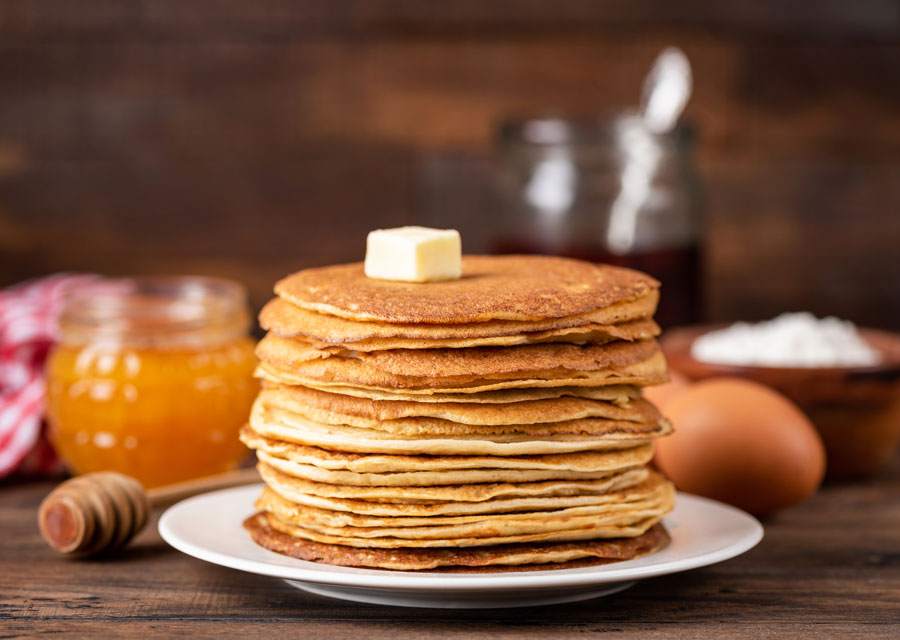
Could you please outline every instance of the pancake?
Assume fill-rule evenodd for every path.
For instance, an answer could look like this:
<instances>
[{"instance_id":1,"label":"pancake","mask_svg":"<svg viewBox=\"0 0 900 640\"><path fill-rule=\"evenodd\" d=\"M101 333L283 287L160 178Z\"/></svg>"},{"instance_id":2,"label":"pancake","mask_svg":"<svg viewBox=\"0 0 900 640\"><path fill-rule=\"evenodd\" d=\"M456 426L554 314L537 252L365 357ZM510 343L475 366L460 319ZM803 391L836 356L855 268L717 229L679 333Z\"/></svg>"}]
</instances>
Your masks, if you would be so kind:
<instances>
[{"instance_id":1,"label":"pancake","mask_svg":"<svg viewBox=\"0 0 900 640\"><path fill-rule=\"evenodd\" d=\"M615 499L596 504L529 511L503 511L485 514L440 515L422 516L411 515L395 516L377 516L318 508L289 501L270 488L265 488L256 505L257 509L271 512L285 522L302 525L309 523L337 527L377 528L381 530L400 527L456 526L462 524L487 523L495 526L501 523L513 523L531 520L557 520L564 518L598 517L616 513L632 512L663 505L671 506L673 495L672 485L655 476L651 479L626 492L620 492Z\"/></svg>"},{"instance_id":2,"label":"pancake","mask_svg":"<svg viewBox=\"0 0 900 640\"><path fill-rule=\"evenodd\" d=\"M245 520L244 525L255 542L265 548L298 559L342 566L362 567L409 571L416 570L430 570L442 567L466 567L493 570L510 570L516 567L533 569L560 568L586 565L580 560L587 559L586 563L599 563L632 559L655 552L667 545L668 535L660 525L655 525L637 537L560 543L539 543L461 548L425 548L365 549L318 543L284 534L271 527L265 514L259 513Z\"/></svg>"},{"instance_id":3,"label":"pancake","mask_svg":"<svg viewBox=\"0 0 900 640\"><path fill-rule=\"evenodd\" d=\"M287 393L271 390L265 390L257 396L257 403L295 417L300 420L307 419L322 425L349 426L403 436L427 435L432 436L456 436L525 434L534 437L547 437L559 434L576 434L601 436L613 433L652 433L663 417L649 402L639 407L643 412L634 411L609 418L582 418L543 423L525 423L474 425L438 418L421 417L388 419L370 418L321 409L291 401Z\"/></svg>"},{"instance_id":4,"label":"pancake","mask_svg":"<svg viewBox=\"0 0 900 640\"><path fill-rule=\"evenodd\" d=\"M471 439L481 437L498 441L515 441L520 435L535 439L548 439L561 435L603 437L623 434L652 436L658 433L659 420L642 423L591 418L557 422L520 425L493 425L479 426L467 425L439 419L417 418L380 421L336 414L332 412L309 412L303 413L287 411L274 405L267 405L281 412L281 422L291 424L301 423L305 426L310 421L319 425L354 428L386 434L390 437L406 438L423 436L430 437Z\"/></svg>"},{"instance_id":5,"label":"pancake","mask_svg":"<svg viewBox=\"0 0 900 640\"><path fill-rule=\"evenodd\" d=\"M299 462L270 454L263 450L257 450L258 460L292 477L318 482L354 486L436 486L460 484L514 482L533 482L549 480L588 480L606 477L612 472L635 467L649 462L653 454L651 446L645 446L622 452L609 453L605 468L591 471L561 469L495 468L491 467L418 471L394 471L374 473L362 473L353 471L324 469L318 466Z\"/></svg>"},{"instance_id":6,"label":"pancake","mask_svg":"<svg viewBox=\"0 0 900 640\"><path fill-rule=\"evenodd\" d=\"M344 348L362 352L383 351L397 349L427 349L450 348L457 349L490 346L511 346L531 344L557 343L602 345L618 340L633 341L650 339L659 335L661 331L658 325L652 320L639 320L619 325L605 325L595 324L515 336L508 336L462 340L443 339L433 340L402 338L376 338L338 345ZM332 343L319 341L302 337L317 349L326 349L336 345Z\"/></svg>"},{"instance_id":7,"label":"pancake","mask_svg":"<svg viewBox=\"0 0 900 640\"><path fill-rule=\"evenodd\" d=\"M436 486L384 486L380 487L337 485L306 480L288 475L260 461L257 467L264 482L285 498L303 504L302 500L293 499L299 494L323 497L391 503L444 502L482 502L497 498L524 497L551 497L600 493L608 489L610 478L601 478L593 480L553 480L536 482L467 484Z\"/></svg>"},{"instance_id":8,"label":"pancake","mask_svg":"<svg viewBox=\"0 0 900 640\"><path fill-rule=\"evenodd\" d=\"M394 518L481 515L530 511L548 511L579 507L590 507L607 504L623 499L622 491L633 488L635 496L645 496L646 490L639 485L655 476L645 468L636 468L613 474L603 479L591 482L592 493L570 493L566 495L536 495L493 498L476 502L453 501L383 502L363 499L316 495L304 492L303 488L316 487L307 482L303 484L277 483L278 472L272 468L269 475L276 481L269 487L290 502L333 512L341 512L376 517L389 517Z\"/></svg>"},{"instance_id":9,"label":"pancake","mask_svg":"<svg viewBox=\"0 0 900 640\"><path fill-rule=\"evenodd\" d=\"M558 471L567 470L587 472L605 471L621 467L632 466L652 455L652 447L648 444L621 450L528 456L462 456L356 454L318 448L267 438L257 433L248 425L241 430L240 439L250 448L286 460L323 469L348 471L371 474L478 469L533 469Z\"/></svg>"},{"instance_id":10,"label":"pancake","mask_svg":"<svg viewBox=\"0 0 900 640\"><path fill-rule=\"evenodd\" d=\"M457 280L419 284L373 279L365 276L363 262L303 270L276 283L275 291L278 296L301 308L359 321L426 324L458 324L484 322L494 320L532 321L563 317L589 312L618 302L636 299L658 288L659 283L648 276L628 269L550 256L464 256L462 260L463 276Z\"/></svg>"},{"instance_id":11,"label":"pancake","mask_svg":"<svg viewBox=\"0 0 900 640\"><path fill-rule=\"evenodd\" d=\"M652 339L635 342L617 342L606 345L541 344L512 347L482 347L467 349L394 350L371 352L357 352L339 347L320 349L296 339L282 338L270 333L259 342L256 351L258 357L265 362L280 367L297 371L319 360L351 360L373 370L399 376L414 377L468 378L481 377L515 377L521 373L558 370L593 371L614 367L622 367L645 361L660 351L658 343Z\"/></svg>"},{"instance_id":12,"label":"pancake","mask_svg":"<svg viewBox=\"0 0 900 640\"><path fill-rule=\"evenodd\" d=\"M490 405L498 405L539 400L573 397L607 401L623 407L642 394L637 387L627 385L611 385L595 387L556 387L496 390L477 393L442 393L435 395L429 395L418 393L407 393L401 390L379 390L358 388L330 383L326 386L308 382L304 388L365 399L425 403L460 403ZM262 386L284 386L277 383L264 380ZM288 388L303 388L297 386Z\"/></svg>"},{"instance_id":13,"label":"pancake","mask_svg":"<svg viewBox=\"0 0 900 640\"><path fill-rule=\"evenodd\" d=\"M645 400L637 398L626 404L616 404L588 398L572 397L552 398L491 405L463 402L427 403L408 401L382 401L326 392L305 387L274 385L260 392L269 404L306 415L321 422L329 422L326 415L341 416L346 420L350 416L379 421L387 421L411 418L430 418L471 425L487 425L532 424L591 418L648 422L659 421L659 413L654 406ZM343 420L342 424L355 424Z\"/></svg>"},{"instance_id":14,"label":"pancake","mask_svg":"<svg viewBox=\"0 0 900 640\"><path fill-rule=\"evenodd\" d=\"M468 537L448 539L415 539L386 537L382 538L368 538L327 534L304 527L284 522L267 513L269 524L272 528L292 536L323 543L355 547L395 549L399 548L462 547L534 542L569 541L602 538L633 537L641 534L657 522L658 518L649 518L617 524L605 524L597 523L578 529L558 531L546 531L517 535L486 537Z\"/></svg>"},{"instance_id":15,"label":"pancake","mask_svg":"<svg viewBox=\"0 0 900 640\"><path fill-rule=\"evenodd\" d=\"M553 370L508 373L487 377L467 375L448 377L417 377L388 373L368 367L357 360L341 358L330 358L283 367L262 361L254 374L261 379L279 384L309 386L326 390L333 387L352 387L381 392L402 391L407 394L429 395L447 393L459 394L522 388L621 385L647 386L667 382L666 363L661 352L657 351L646 360L632 364L608 367L600 370L571 370L562 368Z\"/></svg>"},{"instance_id":16,"label":"pancake","mask_svg":"<svg viewBox=\"0 0 900 640\"><path fill-rule=\"evenodd\" d=\"M463 278L444 282L408 283L366 278L361 263L305 270L281 280L259 318L268 335L256 346L262 387L239 438L257 453L259 473L266 485L255 507L261 511L244 522L253 539L266 548L300 558L343 565L408 570L481 571L580 566L634 557L660 548L668 539L659 522L674 504L674 485L648 467L653 455L652 440L671 432L671 426L641 394L640 387L667 381L666 362L655 339L660 330L652 318L659 298L658 281L631 270L561 258L529 256L468 256L463 258Z\"/></svg>"},{"instance_id":17,"label":"pancake","mask_svg":"<svg viewBox=\"0 0 900 640\"><path fill-rule=\"evenodd\" d=\"M542 334L546 337L566 335L570 330L583 331L585 327L602 327L618 325L651 318L658 304L659 292L655 288L634 299L617 302L605 307L574 315L528 322L498 320L466 324L395 324L379 322L358 322L332 315L307 310L276 297L265 305L259 316L260 327L282 337L303 337L316 342L352 346L358 350L372 350L361 345L376 345L381 340L404 339L416 344L437 346L440 341L448 341L458 346L479 346L479 341L502 340L496 343L486 342L482 344L503 344L503 339L534 340Z\"/></svg>"},{"instance_id":18,"label":"pancake","mask_svg":"<svg viewBox=\"0 0 900 640\"><path fill-rule=\"evenodd\" d=\"M610 472L588 472L560 470L508 469L477 469L363 474L347 471L337 471L322 469L313 465L304 465L272 456L262 451L258 451L257 456L259 461L295 478L346 486L367 486L371 487L392 486L442 486L460 484L467 484L513 482L534 482L552 480L586 480L599 479L608 476Z\"/></svg>"},{"instance_id":19,"label":"pancake","mask_svg":"<svg viewBox=\"0 0 900 640\"><path fill-rule=\"evenodd\" d=\"M259 434L268 438L331 450L355 453L374 453L428 455L480 455L503 456L554 454L582 451L599 451L640 446L671 431L671 426L664 419L655 424L619 423L609 426L607 431L601 435L548 434L544 439L523 433L434 435L423 433L409 436L347 426L321 424L292 413L269 407L257 400L251 411L250 426Z\"/></svg>"},{"instance_id":20,"label":"pancake","mask_svg":"<svg viewBox=\"0 0 900 640\"><path fill-rule=\"evenodd\" d=\"M280 513L268 511L268 515L280 524L290 527L290 531L302 531L301 536L314 540L345 544L342 540L351 538L354 546L368 547L441 546L476 546L480 544L501 544L505 541L522 542L555 539L584 539L583 533L590 534L600 528L606 533L612 529L612 536L606 535L598 537L616 537L623 527L645 525L650 518L658 518L667 511L663 505L658 504L622 509L599 515L578 516L544 516L536 513L529 518L513 519L495 522L483 518L471 523L414 527L357 527L347 526L331 527L305 518L288 521L282 518ZM256 507L260 509L265 500L257 500Z\"/></svg>"},{"instance_id":21,"label":"pancake","mask_svg":"<svg viewBox=\"0 0 900 640\"><path fill-rule=\"evenodd\" d=\"M458 539L491 538L491 544L497 544L497 539L517 536L590 530L596 526L611 527L629 526L645 522L649 518L660 518L671 509L674 493L670 485L663 485L660 491L644 500L627 503L612 503L598 507L555 511L446 518L441 524L429 518L415 519L419 524L412 524L409 519L382 519L378 520L362 517L364 526L356 526L347 522L349 516L339 514L339 522L330 522L326 512L290 503L271 491L264 492L254 507L273 516L281 523L319 534L340 537L352 537L360 540L360 546L374 546L386 538L410 541L426 541L443 542L443 546L452 546ZM325 514L324 518L317 517L317 513Z\"/></svg>"}]
</instances>

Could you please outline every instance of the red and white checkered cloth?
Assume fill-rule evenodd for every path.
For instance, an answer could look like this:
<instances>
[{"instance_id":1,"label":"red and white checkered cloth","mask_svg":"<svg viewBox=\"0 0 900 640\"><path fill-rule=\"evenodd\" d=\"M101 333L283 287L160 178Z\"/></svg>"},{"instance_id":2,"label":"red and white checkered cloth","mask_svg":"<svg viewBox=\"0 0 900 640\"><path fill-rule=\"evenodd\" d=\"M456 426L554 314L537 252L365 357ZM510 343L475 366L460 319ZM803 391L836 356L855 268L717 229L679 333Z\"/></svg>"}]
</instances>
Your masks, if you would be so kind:
<instances>
[{"instance_id":1,"label":"red and white checkered cloth","mask_svg":"<svg viewBox=\"0 0 900 640\"><path fill-rule=\"evenodd\" d=\"M57 470L56 458L44 435L44 401L45 397L44 364L47 355L58 335L58 321L65 291L96 280L98 276L86 275L60 274L25 282L0 292L0 479L17 470L38 473L47 473Z\"/></svg>"}]
</instances>

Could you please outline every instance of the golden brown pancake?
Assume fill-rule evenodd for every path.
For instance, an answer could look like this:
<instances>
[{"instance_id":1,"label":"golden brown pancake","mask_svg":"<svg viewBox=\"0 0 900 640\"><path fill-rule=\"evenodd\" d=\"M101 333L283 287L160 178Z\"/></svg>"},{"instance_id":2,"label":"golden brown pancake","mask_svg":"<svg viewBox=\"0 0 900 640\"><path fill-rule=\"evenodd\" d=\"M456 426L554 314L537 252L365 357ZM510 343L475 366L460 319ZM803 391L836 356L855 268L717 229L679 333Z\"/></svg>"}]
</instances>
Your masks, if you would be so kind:
<instances>
[{"instance_id":1,"label":"golden brown pancake","mask_svg":"<svg viewBox=\"0 0 900 640\"><path fill-rule=\"evenodd\" d=\"M572 370L561 368L553 370L520 372L489 376L417 377L387 373L368 367L357 360L338 358L309 362L286 368L262 361L254 374L264 380L279 384L308 386L321 389L353 387L376 392L397 392L420 395L477 393L507 389L527 389L549 387L624 385L646 386L665 383L668 379L665 359L660 351L644 361L622 366L612 366L598 370Z\"/></svg>"},{"instance_id":2,"label":"golden brown pancake","mask_svg":"<svg viewBox=\"0 0 900 640\"><path fill-rule=\"evenodd\" d=\"M243 524L254 540L263 547L295 558L334 565L376 568L395 570L429 570L441 567L463 567L496 570L567 568L595 563L628 560L655 552L668 544L668 535L660 525L655 525L637 537L558 543L515 544L462 548L422 548L368 549L318 543L284 534L271 527L265 514L259 513L247 519Z\"/></svg>"},{"instance_id":3,"label":"golden brown pancake","mask_svg":"<svg viewBox=\"0 0 900 640\"><path fill-rule=\"evenodd\" d=\"M585 539L586 535L603 531L596 537L615 537L624 530L635 527L646 528L648 519L662 517L670 508L672 492L669 486L667 491L643 501L624 504L607 504L602 510L582 515L562 512L540 512L473 517L465 517L460 521L443 524L429 523L419 525L390 523L381 525L354 526L346 523L332 524L315 517L307 507L295 506L279 497L275 492L265 492L254 505L277 521L272 523L276 528L313 540L364 547L431 546L473 546L517 541L521 542L556 539ZM354 539L352 543L344 542L348 538Z\"/></svg>"},{"instance_id":4,"label":"golden brown pancake","mask_svg":"<svg viewBox=\"0 0 900 640\"><path fill-rule=\"evenodd\" d=\"M657 288L660 284L649 276L627 269L549 256L463 256L463 277L452 281L415 284L366 278L362 263L326 267L301 271L278 282L274 290L282 298L302 308L359 321L376 321L389 323L452 324L474 323L495 320L533 321L581 314L619 302L638 298Z\"/></svg>"},{"instance_id":5,"label":"golden brown pancake","mask_svg":"<svg viewBox=\"0 0 900 640\"><path fill-rule=\"evenodd\" d=\"M374 502L390 503L483 502L498 498L525 497L553 497L602 493L609 489L610 477L586 480L554 480L534 482L464 484L433 486L362 486L340 485L311 481L290 476L261 461L257 467L262 478L270 487L286 498L295 502L303 503L303 499L297 499L297 494L303 494L328 498L343 498L351 500L366 500Z\"/></svg>"},{"instance_id":6,"label":"golden brown pancake","mask_svg":"<svg viewBox=\"0 0 900 640\"><path fill-rule=\"evenodd\" d=\"M636 408L641 412L621 410L617 416L611 409L611 418L592 417L552 422L473 425L439 418L420 417L389 419L380 419L341 413L318 408L292 401L289 395L279 391L269 389L260 393L256 401L266 407L281 411L285 415L292 415L304 425L307 420L323 425L348 426L377 431L400 436L444 436L501 435L524 434L537 438L563 434L606 435L614 433L655 434L662 417L652 404L645 402Z\"/></svg>"},{"instance_id":7,"label":"golden brown pancake","mask_svg":"<svg viewBox=\"0 0 900 640\"><path fill-rule=\"evenodd\" d=\"M251 411L250 424L255 432L269 438L332 450L356 453L408 454L417 455L498 455L503 456L557 454L581 451L602 451L640 446L671 431L671 425L664 419L654 424L602 421L571 421L575 423L588 423L589 426L566 426L573 434L531 425L520 426L515 430L493 433L472 433L456 430L450 433L431 433L423 431L408 435L342 425L330 425L319 423L299 415L269 406L257 399ZM596 433L585 433L580 429L586 429Z\"/></svg>"},{"instance_id":8,"label":"golden brown pancake","mask_svg":"<svg viewBox=\"0 0 900 640\"><path fill-rule=\"evenodd\" d=\"M593 371L610 367L619 367L645 361L660 351L658 343L652 339L630 342L618 341L607 345L540 344L509 347L481 347L465 349L392 350L372 352L357 352L337 347L318 349L297 339L282 338L270 333L259 342L256 352L259 359L276 366L298 370L313 361L338 359L352 360L377 371L410 377L489 377L559 369Z\"/></svg>"},{"instance_id":9,"label":"golden brown pancake","mask_svg":"<svg viewBox=\"0 0 900 640\"><path fill-rule=\"evenodd\" d=\"M256 505L259 510L272 512L283 521L303 526L307 523L336 527L374 528L381 530L396 528L416 527L451 526L478 523L487 523L495 527L494 532L500 531L499 525L536 519L540 520L607 516L611 514L636 512L647 508L670 507L673 499L673 489L671 484L655 476L649 480L626 491L616 492L613 499L593 504L524 511L500 511L492 513L483 513L448 515L421 515L379 516L327 509L297 503L286 499L270 488L265 488Z\"/></svg>"},{"instance_id":10,"label":"golden brown pancake","mask_svg":"<svg viewBox=\"0 0 900 640\"><path fill-rule=\"evenodd\" d=\"M536 322L493 321L473 324L449 325L409 325L351 321L340 317L305 310L278 298L269 301L260 314L260 325L281 337L300 337L321 348L329 346L343 346L359 351L370 351L397 348L462 348L480 346L506 346L542 342L603 343L616 339L644 339L658 335L659 327L650 319L659 294L653 291L636 300L618 303L586 314Z\"/></svg>"},{"instance_id":11,"label":"golden brown pancake","mask_svg":"<svg viewBox=\"0 0 900 640\"><path fill-rule=\"evenodd\" d=\"M368 279L361 263L306 270L283 279L260 316L268 334L257 347L262 388L240 439L257 452L259 473L267 486L256 505L262 512L244 522L254 539L268 548L297 557L336 564L410 570L483 571L578 566L636 556L659 548L668 538L657 522L673 507L674 486L649 468L653 440L672 429L638 388L667 381L665 360L655 339L660 329L652 319L659 295L657 281L634 271L559 258L527 256L466 256L461 280L417 284Z\"/></svg>"},{"instance_id":12,"label":"golden brown pancake","mask_svg":"<svg viewBox=\"0 0 900 640\"><path fill-rule=\"evenodd\" d=\"M636 468L612 474L604 479L590 482L592 492L578 493L574 490L558 495L534 495L499 497L475 502L455 501L429 501L397 502L375 501L368 499L316 495L303 490L317 485L289 483L279 483L275 470L270 470L272 482L269 487L290 502L335 512L343 512L374 517L435 517L545 511L554 511L567 508L600 506L624 499L631 500L633 495L644 496L647 490L640 485L655 475L645 468ZM554 485L544 484L545 489L550 490ZM624 490L634 490L622 495ZM559 490L563 485L556 485Z\"/></svg>"},{"instance_id":13,"label":"golden brown pancake","mask_svg":"<svg viewBox=\"0 0 900 640\"><path fill-rule=\"evenodd\" d=\"M471 456L459 455L449 456L389 454L362 454L328 450L264 437L248 426L241 429L240 438L248 447L282 459L326 469L351 471L359 473L384 473L484 469L518 469L569 470L587 472L594 472L633 466L652 457L652 447L648 444L621 450L613 450L597 452L591 451L573 453L524 456Z\"/></svg>"},{"instance_id":14,"label":"golden brown pancake","mask_svg":"<svg viewBox=\"0 0 900 640\"><path fill-rule=\"evenodd\" d=\"M579 397L550 398L501 404L480 404L469 402L422 403L423 402L376 400L327 392L300 386L271 385L260 392L270 404L311 417L321 422L330 423L329 416L351 416L379 421L387 421L411 418L430 418L472 425L498 425L547 423L588 418L596 418L640 422L657 422L661 415L654 406L642 398L636 398L625 405ZM336 424L354 424L344 421Z\"/></svg>"},{"instance_id":15,"label":"golden brown pancake","mask_svg":"<svg viewBox=\"0 0 900 640\"><path fill-rule=\"evenodd\" d=\"M615 471L623 470L622 465L609 471L574 471L568 470L488 468L455 470L421 471L378 473L359 473L350 471L325 469L312 465L303 464L272 456L262 451L257 451L258 460L290 476L310 481L349 486L368 486L372 487L393 486L399 487L410 486L443 486L463 484L529 482L536 482L554 480L586 480L603 479ZM652 452L643 460L624 469L633 468L641 464L646 464L652 456ZM642 453L645 448L638 448Z\"/></svg>"},{"instance_id":16,"label":"golden brown pancake","mask_svg":"<svg viewBox=\"0 0 900 640\"><path fill-rule=\"evenodd\" d=\"M619 406L626 406L633 400L641 396L641 392L637 387L629 385L611 385L592 387L558 387L514 389L506 389L476 393L442 393L438 395L427 395L420 393L407 393L401 390L377 390L352 387L330 383L326 386L307 381L306 387L332 394L339 394L363 399L437 404L448 403L459 403L489 405L497 405L560 398L584 398L611 402ZM284 386L277 383L264 380L263 387Z\"/></svg>"},{"instance_id":17,"label":"golden brown pancake","mask_svg":"<svg viewBox=\"0 0 900 640\"><path fill-rule=\"evenodd\" d=\"M621 524L606 524L596 523L579 529L559 531L549 530L526 534L490 537L473 537L433 540L429 539L383 538L363 538L356 532L352 535L346 536L321 533L312 529L283 522L271 514L267 514L270 526L289 535L324 543L355 547L375 548L428 548L432 547L445 548L449 546L457 547L482 546L512 543L563 541L583 540L601 538L634 537L641 534L658 521L659 517L649 517L645 519Z\"/></svg>"},{"instance_id":18,"label":"golden brown pancake","mask_svg":"<svg viewBox=\"0 0 900 640\"><path fill-rule=\"evenodd\" d=\"M637 320L619 325L605 325L595 324L515 336L505 336L489 338L476 338L461 340L446 339L434 340L407 338L376 338L338 345L345 348L365 352L399 349L427 349L450 348L456 349L489 346L512 346L529 344L562 343L582 345L601 345L618 340L633 341L650 339L659 335L661 330L653 320ZM326 349L337 345L331 343L301 337L317 349Z\"/></svg>"},{"instance_id":19,"label":"golden brown pancake","mask_svg":"<svg viewBox=\"0 0 900 640\"><path fill-rule=\"evenodd\" d=\"M541 423L522 425L493 425L473 426L439 419L415 418L382 421L336 414L332 412L292 412L282 409L283 424L296 424L306 429L310 422L323 426L352 427L404 438L411 437L455 437L470 438L474 436L525 436L536 439L564 435L607 436L615 434L628 434L632 436L653 437L659 434L659 420L641 423L627 420L622 421L593 418L578 419L553 423ZM276 405L268 405L276 410L281 409ZM294 414L285 420L289 414Z\"/></svg>"}]
</instances>

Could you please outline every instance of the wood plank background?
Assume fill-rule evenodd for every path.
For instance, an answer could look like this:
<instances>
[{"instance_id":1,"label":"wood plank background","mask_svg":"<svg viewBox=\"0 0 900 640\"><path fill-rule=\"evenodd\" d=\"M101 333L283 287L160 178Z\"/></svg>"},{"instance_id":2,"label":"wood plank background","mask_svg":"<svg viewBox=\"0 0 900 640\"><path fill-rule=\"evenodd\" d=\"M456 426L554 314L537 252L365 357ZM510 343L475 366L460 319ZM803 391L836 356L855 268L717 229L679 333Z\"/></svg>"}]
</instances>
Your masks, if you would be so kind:
<instances>
[{"instance_id":1,"label":"wood plank background","mask_svg":"<svg viewBox=\"0 0 900 640\"><path fill-rule=\"evenodd\" d=\"M482 223L492 214L489 179L495 126L506 116L525 111L602 112L635 104L644 74L661 47L681 45L695 66L696 90L687 115L699 132L697 160L705 184L709 320L755 319L796 308L841 315L865 324L900 329L900 3L893 0L758 1L575 0L418 1L208 0L0 0L0 285L63 269L111 273L198 272L238 278L250 287L254 307L266 300L274 279L303 266L361 259L367 229L416 222L458 225L471 252L483 247Z\"/></svg>"}]
</instances>

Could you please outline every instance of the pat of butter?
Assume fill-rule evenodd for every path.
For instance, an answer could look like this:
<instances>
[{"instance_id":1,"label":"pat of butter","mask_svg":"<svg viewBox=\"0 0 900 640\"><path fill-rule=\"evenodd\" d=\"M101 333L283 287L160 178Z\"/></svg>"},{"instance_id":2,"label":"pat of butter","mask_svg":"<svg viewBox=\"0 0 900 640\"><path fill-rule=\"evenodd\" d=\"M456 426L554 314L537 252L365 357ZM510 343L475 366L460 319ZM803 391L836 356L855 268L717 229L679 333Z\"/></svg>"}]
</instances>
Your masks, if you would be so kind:
<instances>
[{"instance_id":1,"label":"pat of butter","mask_svg":"<svg viewBox=\"0 0 900 640\"><path fill-rule=\"evenodd\" d=\"M455 230L441 230L422 227L409 226L399 228L373 231L368 234L365 264L365 275L370 278L420 283L425 282L457 279L461 277L461 235Z\"/></svg>"}]
</instances>

